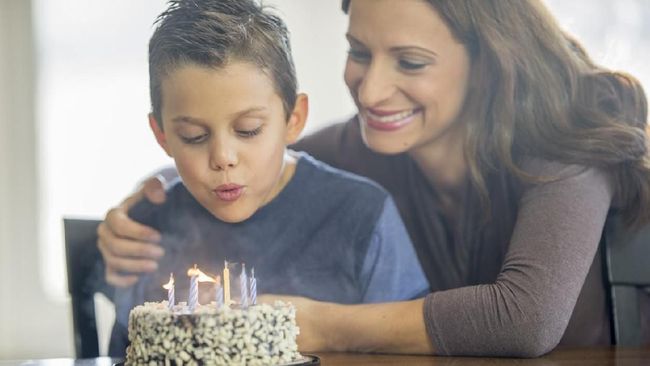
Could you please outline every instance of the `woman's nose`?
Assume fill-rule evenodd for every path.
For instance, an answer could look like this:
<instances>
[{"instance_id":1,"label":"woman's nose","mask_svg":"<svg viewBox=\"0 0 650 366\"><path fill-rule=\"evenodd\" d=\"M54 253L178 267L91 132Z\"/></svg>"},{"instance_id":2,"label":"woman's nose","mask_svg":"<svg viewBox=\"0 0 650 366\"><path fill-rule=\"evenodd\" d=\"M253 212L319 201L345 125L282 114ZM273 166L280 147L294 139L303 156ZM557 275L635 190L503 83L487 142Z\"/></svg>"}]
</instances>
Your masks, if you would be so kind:
<instances>
[{"instance_id":1,"label":"woman's nose","mask_svg":"<svg viewBox=\"0 0 650 366\"><path fill-rule=\"evenodd\" d=\"M210 168L217 171L221 171L233 168L237 165L238 162L236 149L226 142L217 142L212 144L210 154Z\"/></svg>"},{"instance_id":2,"label":"woman's nose","mask_svg":"<svg viewBox=\"0 0 650 366\"><path fill-rule=\"evenodd\" d=\"M366 70L362 77L358 86L358 99L361 104L366 107L371 107L376 106L389 99L395 93L396 89L391 70L383 65L383 62L379 61L373 61L366 69Z\"/></svg>"}]
</instances>

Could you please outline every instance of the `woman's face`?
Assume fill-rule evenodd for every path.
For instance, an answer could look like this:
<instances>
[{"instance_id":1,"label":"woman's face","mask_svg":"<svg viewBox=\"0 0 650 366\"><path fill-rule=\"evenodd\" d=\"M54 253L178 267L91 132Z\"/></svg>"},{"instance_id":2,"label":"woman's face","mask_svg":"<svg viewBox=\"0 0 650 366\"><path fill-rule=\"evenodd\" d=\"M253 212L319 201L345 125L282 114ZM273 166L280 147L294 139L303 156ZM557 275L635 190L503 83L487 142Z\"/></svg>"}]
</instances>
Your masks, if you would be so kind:
<instances>
[{"instance_id":1,"label":"woman's face","mask_svg":"<svg viewBox=\"0 0 650 366\"><path fill-rule=\"evenodd\" d=\"M350 46L345 72L345 81L358 107L362 134L366 145L373 150L381 153L394 154L424 148L459 135L451 133L464 102L470 70L470 59L465 47L454 38L451 32L432 6L422 0L352 0L349 11L349 26L347 36Z\"/></svg>"}]
</instances>

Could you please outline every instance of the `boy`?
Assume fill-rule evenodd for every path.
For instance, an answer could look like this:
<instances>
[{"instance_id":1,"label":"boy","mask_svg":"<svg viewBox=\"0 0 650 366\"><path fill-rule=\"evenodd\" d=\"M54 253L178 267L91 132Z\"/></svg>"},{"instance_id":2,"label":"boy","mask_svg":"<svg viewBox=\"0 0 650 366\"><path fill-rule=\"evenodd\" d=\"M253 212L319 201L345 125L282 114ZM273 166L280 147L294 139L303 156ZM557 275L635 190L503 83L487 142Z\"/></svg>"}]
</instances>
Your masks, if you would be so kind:
<instances>
[{"instance_id":1,"label":"boy","mask_svg":"<svg viewBox=\"0 0 650 366\"><path fill-rule=\"evenodd\" d=\"M176 275L176 297L181 301L187 299L188 278L184 274L194 264L206 272L219 273L225 260L234 260L255 268L259 292L302 296L339 303L380 302L411 299L428 293L428 285L393 201L383 189L368 180L330 167L304 154L288 151L286 146L296 141L307 119L307 95L296 93L296 80L286 28L281 20L251 0L177 0L160 16L149 46L150 87L152 106L149 123L158 143L175 162L180 178L168 187L168 198L162 206L135 209L131 216L163 233L162 245L167 253L154 274L144 276L131 288L117 291L115 299L117 318L113 331L110 355L122 355L126 346L128 313L132 307L145 301L161 301L165 296L161 287L173 271Z\"/></svg>"}]
</instances>

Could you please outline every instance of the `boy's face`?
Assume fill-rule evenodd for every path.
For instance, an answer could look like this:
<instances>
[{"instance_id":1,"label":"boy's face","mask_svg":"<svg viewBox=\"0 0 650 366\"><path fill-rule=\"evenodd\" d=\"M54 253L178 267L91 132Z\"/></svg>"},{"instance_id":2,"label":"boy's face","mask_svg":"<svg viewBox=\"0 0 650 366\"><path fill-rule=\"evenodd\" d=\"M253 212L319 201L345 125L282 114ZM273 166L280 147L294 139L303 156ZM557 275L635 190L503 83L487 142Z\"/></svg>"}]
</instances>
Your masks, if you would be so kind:
<instances>
[{"instance_id":1,"label":"boy's face","mask_svg":"<svg viewBox=\"0 0 650 366\"><path fill-rule=\"evenodd\" d=\"M171 72L162 82L162 131L150 115L150 124L159 143L174 160L185 185L194 197L217 218L227 222L240 222L247 219L279 193L290 178L293 170L287 168L286 145L295 141L303 128L307 112L307 100L305 95L299 95L295 107L287 121L281 98L275 90L270 78L265 75L259 67L245 62L233 62L217 69L190 64L182 66Z\"/></svg>"}]
</instances>

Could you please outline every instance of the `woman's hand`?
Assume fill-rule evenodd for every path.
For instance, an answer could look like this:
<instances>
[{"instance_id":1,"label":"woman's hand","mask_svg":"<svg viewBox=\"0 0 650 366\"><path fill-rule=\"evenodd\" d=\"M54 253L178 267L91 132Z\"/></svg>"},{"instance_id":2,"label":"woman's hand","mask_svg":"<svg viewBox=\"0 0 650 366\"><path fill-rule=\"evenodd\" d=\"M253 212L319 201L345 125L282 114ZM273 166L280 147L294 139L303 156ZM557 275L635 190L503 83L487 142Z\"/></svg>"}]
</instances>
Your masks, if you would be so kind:
<instances>
[{"instance_id":1,"label":"woman's hand","mask_svg":"<svg viewBox=\"0 0 650 366\"><path fill-rule=\"evenodd\" d=\"M319 324L327 319L322 319L322 312L327 310L328 305L336 305L320 302L302 297L290 296L266 295L262 295L257 298L258 303L265 303L272 304L277 300L292 303L296 308L296 320L301 332L297 338L298 348L301 352L308 352L325 351L329 350L322 332L323 328Z\"/></svg>"},{"instance_id":2,"label":"woman's hand","mask_svg":"<svg viewBox=\"0 0 650 366\"><path fill-rule=\"evenodd\" d=\"M303 297L265 295L257 297L259 302L272 303L276 300L290 302L297 308L296 319L301 332L298 338L298 347L301 352L333 351L338 352L369 352L411 354L432 354L434 349L426 333L422 309L424 299L387 303L346 305L312 300Z\"/></svg>"},{"instance_id":3,"label":"woman's hand","mask_svg":"<svg viewBox=\"0 0 650 366\"><path fill-rule=\"evenodd\" d=\"M164 250L157 244L160 240L160 234L154 229L136 222L128 216L128 212L131 207L142 199L147 199L153 203L160 204L165 201L164 181L161 175L147 179L140 189L117 206L108 211L105 219L98 227L98 246L106 265L106 271L105 276L108 283L117 287L126 287L132 285L137 281L140 274L155 271L157 267L157 260L164 255Z\"/></svg>"}]
</instances>

